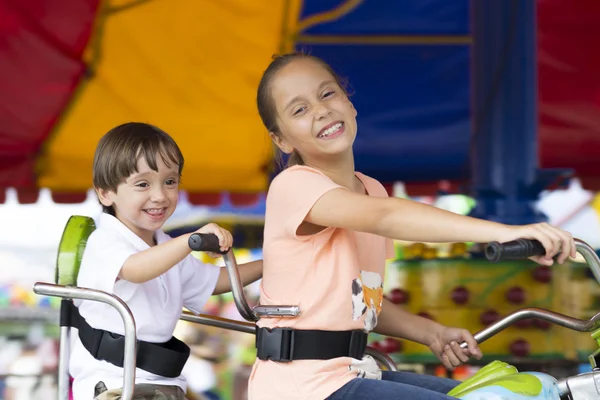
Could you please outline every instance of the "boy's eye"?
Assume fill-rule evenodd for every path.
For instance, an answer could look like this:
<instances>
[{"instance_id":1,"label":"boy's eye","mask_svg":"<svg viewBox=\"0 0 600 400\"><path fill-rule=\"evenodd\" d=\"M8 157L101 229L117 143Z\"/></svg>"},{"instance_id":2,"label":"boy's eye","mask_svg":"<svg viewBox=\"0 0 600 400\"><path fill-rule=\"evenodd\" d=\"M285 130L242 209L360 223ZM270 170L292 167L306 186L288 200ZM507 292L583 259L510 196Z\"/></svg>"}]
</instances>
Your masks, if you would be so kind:
<instances>
[{"instance_id":1,"label":"boy's eye","mask_svg":"<svg viewBox=\"0 0 600 400\"><path fill-rule=\"evenodd\" d=\"M334 94L336 92L332 91L328 91L324 93L323 96L324 97L328 97Z\"/></svg>"},{"instance_id":2,"label":"boy's eye","mask_svg":"<svg viewBox=\"0 0 600 400\"><path fill-rule=\"evenodd\" d=\"M173 185L177 184L177 180L175 179L168 179L166 182L167 185Z\"/></svg>"},{"instance_id":3,"label":"boy's eye","mask_svg":"<svg viewBox=\"0 0 600 400\"><path fill-rule=\"evenodd\" d=\"M135 185L138 187L145 188L149 186L148 183L144 182L141 182Z\"/></svg>"}]
</instances>

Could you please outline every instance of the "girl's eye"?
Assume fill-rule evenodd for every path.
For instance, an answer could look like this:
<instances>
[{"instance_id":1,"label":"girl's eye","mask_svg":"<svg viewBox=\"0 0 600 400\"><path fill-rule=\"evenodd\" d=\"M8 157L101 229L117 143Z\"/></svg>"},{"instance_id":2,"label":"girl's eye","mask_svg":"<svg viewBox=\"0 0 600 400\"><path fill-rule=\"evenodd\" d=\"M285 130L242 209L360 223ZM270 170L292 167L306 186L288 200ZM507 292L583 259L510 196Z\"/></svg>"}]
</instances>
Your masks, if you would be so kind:
<instances>
[{"instance_id":1,"label":"girl's eye","mask_svg":"<svg viewBox=\"0 0 600 400\"><path fill-rule=\"evenodd\" d=\"M332 91L327 91L329 92L324 93L323 97L326 98L324 97L328 97L334 94L336 92Z\"/></svg>"},{"instance_id":2,"label":"girl's eye","mask_svg":"<svg viewBox=\"0 0 600 400\"><path fill-rule=\"evenodd\" d=\"M297 115L303 112L306 108L307 107L301 107L297 109L293 112L293 115Z\"/></svg>"},{"instance_id":3,"label":"girl's eye","mask_svg":"<svg viewBox=\"0 0 600 400\"><path fill-rule=\"evenodd\" d=\"M167 185L173 185L177 184L177 181L174 179L168 179L166 182Z\"/></svg>"}]
</instances>

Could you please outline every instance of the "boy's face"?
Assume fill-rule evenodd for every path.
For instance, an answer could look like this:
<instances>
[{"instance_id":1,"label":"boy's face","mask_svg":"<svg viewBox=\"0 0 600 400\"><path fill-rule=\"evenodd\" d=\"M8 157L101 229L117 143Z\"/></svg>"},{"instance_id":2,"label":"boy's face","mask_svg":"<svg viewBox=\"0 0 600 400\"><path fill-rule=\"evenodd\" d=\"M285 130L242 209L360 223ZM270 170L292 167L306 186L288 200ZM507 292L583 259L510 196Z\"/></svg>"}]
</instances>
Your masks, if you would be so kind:
<instances>
[{"instance_id":1,"label":"boy's face","mask_svg":"<svg viewBox=\"0 0 600 400\"><path fill-rule=\"evenodd\" d=\"M106 206L113 206L117 218L131 230L150 245L154 245L153 232L161 228L166 221L173 213L177 205L179 189L179 176L178 165L171 163L170 168L165 164L161 156L157 154L156 159L158 171L151 170L143 156L137 163L138 172L133 174L117 187L116 192L100 189L96 189L101 203Z\"/></svg>"}]
</instances>

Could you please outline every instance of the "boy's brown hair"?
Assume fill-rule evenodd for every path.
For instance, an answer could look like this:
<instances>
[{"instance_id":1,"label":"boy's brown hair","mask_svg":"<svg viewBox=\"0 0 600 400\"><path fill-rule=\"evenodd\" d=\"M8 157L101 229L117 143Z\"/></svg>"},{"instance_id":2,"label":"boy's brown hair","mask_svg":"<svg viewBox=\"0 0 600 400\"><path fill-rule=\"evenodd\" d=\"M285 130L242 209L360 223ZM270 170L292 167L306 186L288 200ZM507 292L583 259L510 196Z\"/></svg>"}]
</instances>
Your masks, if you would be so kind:
<instances>
[{"instance_id":1,"label":"boy's brown hair","mask_svg":"<svg viewBox=\"0 0 600 400\"><path fill-rule=\"evenodd\" d=\"M93 185L95 189L101 189L116 192L118 185L126 181L128 177L137 172L137 162L142 157L154 171L158 171L156 158L158 154L169 168L172 162L178 165L179 177L181 177L184 164L184 158L176 142L166 133L160 129L150 124L135 122L130 122L118 126L110 130L100 139L95 152L93 164ZM104 212L114 215L114 208L103 206Z\"/></svg>"}]
</instances>

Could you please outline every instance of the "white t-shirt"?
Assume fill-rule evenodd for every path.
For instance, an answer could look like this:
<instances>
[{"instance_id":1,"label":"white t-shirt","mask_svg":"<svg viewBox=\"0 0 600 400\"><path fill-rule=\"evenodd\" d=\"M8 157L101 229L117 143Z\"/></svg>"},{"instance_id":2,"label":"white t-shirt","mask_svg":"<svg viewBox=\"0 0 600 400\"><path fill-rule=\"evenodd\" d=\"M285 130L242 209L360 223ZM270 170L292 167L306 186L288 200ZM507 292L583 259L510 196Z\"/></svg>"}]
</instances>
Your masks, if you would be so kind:
<instances>
[{"instance_id":1,"label":"white t-shirt","mask_svg":"<svg viewBox=\"0 0 600 400\"><path fill-rule=\"evenodd\" d=\"M115 294L127 303L133 314L136 324L137 340L162 343L170 339L184 307L195 313L199 313L214 290L219 272L219 267L205 264L190 255L161 276L139 285L117 278L124 262L131 255L149 248L147 244L113 216L103 213L97 221L97 228L89 237L82 260L77 283L79 287L93 288ZM79 339L77 330L73 330L69 370L74 379L73 392L75 400L88 400L93 398L94 388L99 381L103 381L108 389L122 388L123 370L107 362L97 360L84 348ZM78 300L76 304L82 317L93 327L124 335L124 326L119 313L109 305L99 302ZM177 385L185 391L187 385L184 377L166 378L138 369L136 371L136 384L145 383L164 385ZM155 231L155 238L158 245L172 239L162 231Z\"/></svg>"}]
</instances>

